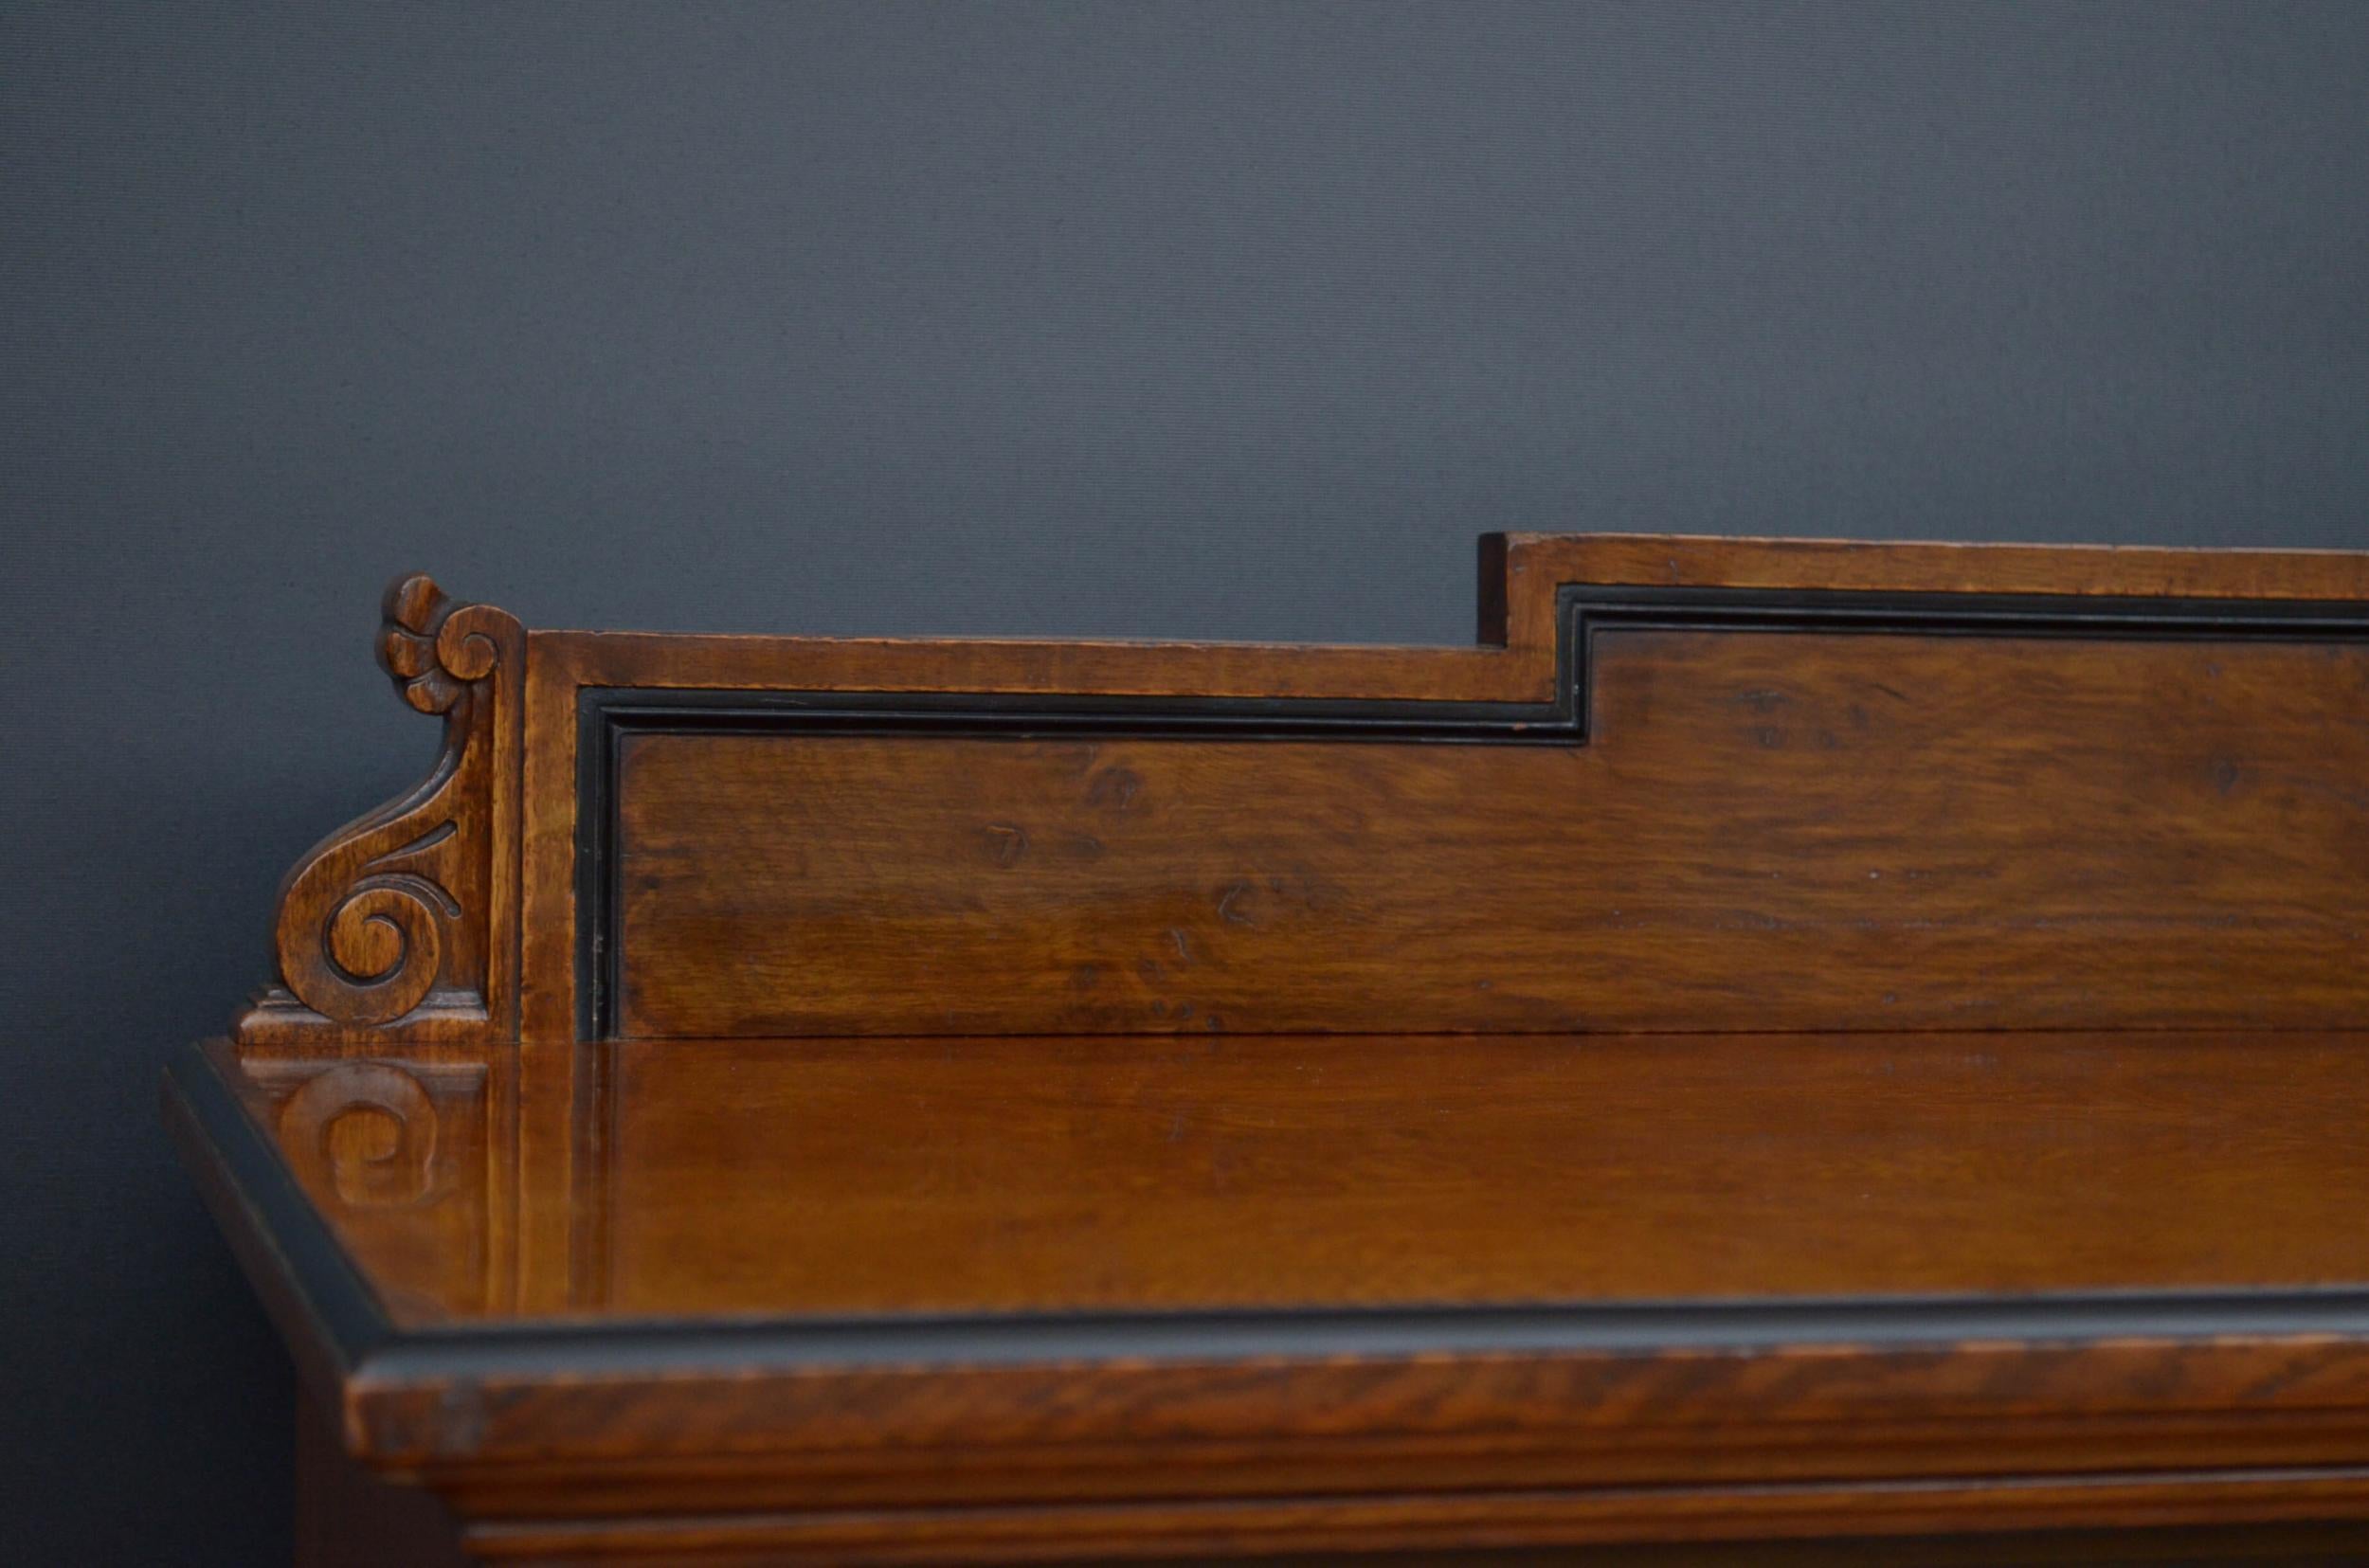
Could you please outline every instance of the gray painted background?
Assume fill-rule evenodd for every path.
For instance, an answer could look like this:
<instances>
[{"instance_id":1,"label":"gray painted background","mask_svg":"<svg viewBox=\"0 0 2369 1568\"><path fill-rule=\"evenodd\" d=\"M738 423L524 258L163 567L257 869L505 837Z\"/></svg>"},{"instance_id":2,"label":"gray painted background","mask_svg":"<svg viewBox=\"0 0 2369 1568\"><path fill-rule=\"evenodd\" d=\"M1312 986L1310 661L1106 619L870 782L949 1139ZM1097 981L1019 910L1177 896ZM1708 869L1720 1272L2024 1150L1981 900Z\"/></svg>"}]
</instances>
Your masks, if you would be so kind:
<instances>
[{"instance_id":1,"label":"gray painted background","mask_svg":"<svg viewBox=\"0 0 2369 1568\"><path fill-rule=\"evenodd\" d=\"M1498 527L2369 546L2369 5L983 6L21 7L0 9L1 588L8 699L0 946L0 1471L8 1557L65 1563L268 1563L286 1555L289 1374L155 1126L158 1066L261 981L273 884L316 835L420 776L435 729L395 703L368 654L382 580L413 566L537 623L855 633L1112 634L1453 641L1470 636L1473 534Z\"/></svg>"}]
</instances>

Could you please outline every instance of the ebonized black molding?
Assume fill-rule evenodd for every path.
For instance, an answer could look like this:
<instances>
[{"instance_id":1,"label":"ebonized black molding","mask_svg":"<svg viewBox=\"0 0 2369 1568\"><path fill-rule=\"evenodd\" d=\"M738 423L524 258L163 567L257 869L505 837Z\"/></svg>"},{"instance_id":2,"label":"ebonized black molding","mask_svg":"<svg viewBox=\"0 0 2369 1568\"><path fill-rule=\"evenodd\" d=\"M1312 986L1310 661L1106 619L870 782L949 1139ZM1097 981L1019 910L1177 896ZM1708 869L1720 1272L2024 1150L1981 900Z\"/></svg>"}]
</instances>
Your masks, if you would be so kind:
<instances>
[{"instance_id":1,"label":"ebonized black molding","mask_svg":"<svg viewBox=\"0 0 2369 1568\"><path fill-rule=\"evenodd\" d=\"M576 882L578 1035L587 1041L612 1037L618 983L617 776L620 742L627 733L769 733L927 734L1032 739L1081 736L1299 741L1577 746L1588 740L1593 638L1607 628L2151 640L2228 640L2304 641L2369 641L2369 607L2357 603L1565 585L1558 592L1555 696L1539 704L1319 699L583 688L578 698Z\"/></svg>"},{"instance_id":2,"label":"ebonized black molding","mask_svg":"<svg viewBox=\"0 0 2369 1568\"><path fill-rule=\"evenodd\" d=\"M269 1252L269 1276L279 1290L265 1290L265 1301L302 1363L309 1356L330 1374L350 1376L395 1332L381 1304L277 1150L268 1132L254 1121L207 1049L192 1044L170 1061L161 1089L166 1128L193 1168L213 1167L217 1179L199 1185L227 1236L251 1236ZM317 1386L310 1392L326 1399L331 1391Z\"/></svg>"}]
</instances>

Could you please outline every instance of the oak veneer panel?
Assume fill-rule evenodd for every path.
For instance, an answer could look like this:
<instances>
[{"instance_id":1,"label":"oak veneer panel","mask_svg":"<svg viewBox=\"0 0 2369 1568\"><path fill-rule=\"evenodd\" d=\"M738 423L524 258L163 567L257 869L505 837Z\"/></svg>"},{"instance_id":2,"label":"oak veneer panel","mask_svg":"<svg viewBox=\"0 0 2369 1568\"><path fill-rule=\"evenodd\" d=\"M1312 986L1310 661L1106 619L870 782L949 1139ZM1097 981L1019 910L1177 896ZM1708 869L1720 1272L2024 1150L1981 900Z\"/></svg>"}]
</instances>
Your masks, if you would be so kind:
<instances>
[{"instance_id":1,"label":"oak veneer panel","mask_svg":"<svg viewBox=\"0 0 2369 1568\"><path fill-rule=\"evenodd\" d=\"M2369 651L2358 644L1610 629L1595 637L1585 745L646 732L624 738L617 793L623 954L618 1032L629 1037L1095 1031L1365 1031L2340 1026L2368 1015Z\"/></svg>"},{"instance_id":2,"label":"oak veneer panel","mask_svg":"<svg viewBox=\"0 0 2369 1568\"><path fill-rule=\"evenodd\" d=\"M2369 1036L2184 1036L1229 1037L1169 1041L1079 1037L620 1045L606 1209L610 1313L993 1311L1908 1295L2323 1285L2369 1275Z\"/></svg>"}]
</instances>

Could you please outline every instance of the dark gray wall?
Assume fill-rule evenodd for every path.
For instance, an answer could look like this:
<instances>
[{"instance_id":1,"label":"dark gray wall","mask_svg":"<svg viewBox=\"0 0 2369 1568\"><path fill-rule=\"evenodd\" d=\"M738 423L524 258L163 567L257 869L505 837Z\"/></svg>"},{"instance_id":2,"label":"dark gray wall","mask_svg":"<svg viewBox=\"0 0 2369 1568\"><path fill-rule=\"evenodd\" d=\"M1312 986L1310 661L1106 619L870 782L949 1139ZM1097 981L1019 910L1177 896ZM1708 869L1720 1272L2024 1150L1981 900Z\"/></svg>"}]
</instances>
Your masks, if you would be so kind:
<instances>
[{"instance_id":1,"label":"dark gray wall","mask_svg":"<svg viewBox=\"0 0 2369 1568\"><path fill-rule=\"evenodd\" d=\"M389 697L368 655L381 580L414 565L537 623L691 628L1456 640L1469 635L1473 534L1499 527L2369 546L2369 6L516 6L270 10L9 6L5 14L0 629L8 670L0 1204L0 1475L9 1546L75 1534L43 1561L251 1563L285 1556L288 1373L155 1127L158 1064L264 977L262 935L275 878L316 834L418 776L434 736Z\"/></svg>"}]
</instances>

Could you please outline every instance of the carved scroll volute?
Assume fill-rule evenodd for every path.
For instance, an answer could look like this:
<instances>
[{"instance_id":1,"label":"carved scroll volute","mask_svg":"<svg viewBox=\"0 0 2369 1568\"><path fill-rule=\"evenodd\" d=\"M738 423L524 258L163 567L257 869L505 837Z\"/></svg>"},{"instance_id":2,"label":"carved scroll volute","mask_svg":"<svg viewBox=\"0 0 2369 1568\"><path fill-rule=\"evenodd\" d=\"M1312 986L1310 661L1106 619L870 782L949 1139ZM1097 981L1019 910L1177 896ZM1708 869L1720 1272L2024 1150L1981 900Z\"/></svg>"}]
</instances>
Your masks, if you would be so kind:
<instances>
[{"instance_id":1,"label":"carved scroll volute","mask_svg":"<svg viewBox=\"0 0 2369 1568\"><path fill-rule=\"evenodd\" d=\"M483 1040L515 1037L516 874L520 701L525 639L516 620L493 606L454 604L424 574L392 583L384 598L378 657L410 707L444 718L443 747L434 770L416 790L333 834L297 865L282 884L273 930L280 983L262 993L236 1025L242 1043L345 1037Z\"/></svg>"}]
</instances>

